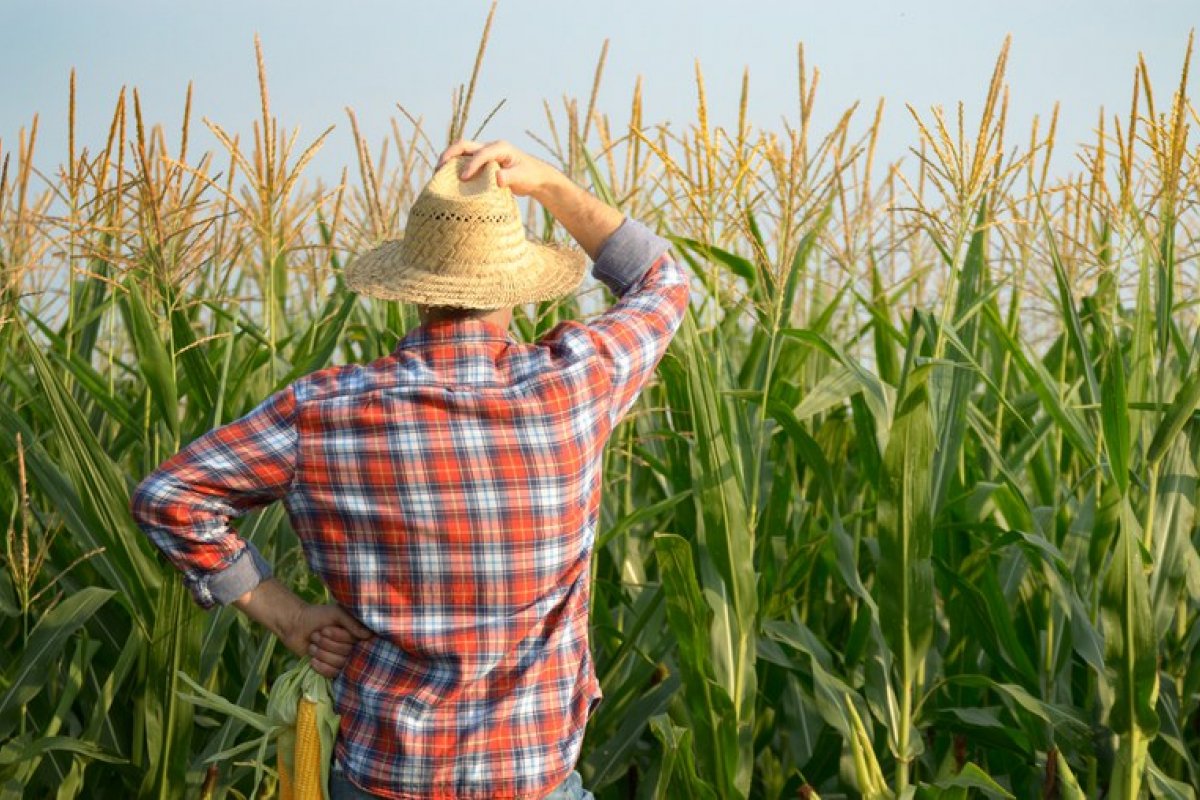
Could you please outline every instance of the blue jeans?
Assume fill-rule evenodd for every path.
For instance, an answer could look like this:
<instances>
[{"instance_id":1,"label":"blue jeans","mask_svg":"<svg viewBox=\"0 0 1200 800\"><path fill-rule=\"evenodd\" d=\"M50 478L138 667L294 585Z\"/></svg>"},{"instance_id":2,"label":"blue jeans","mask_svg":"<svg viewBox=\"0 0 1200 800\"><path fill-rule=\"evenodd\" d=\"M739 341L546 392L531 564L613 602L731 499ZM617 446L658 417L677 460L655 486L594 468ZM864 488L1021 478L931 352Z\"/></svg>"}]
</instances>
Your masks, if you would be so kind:
<instances>
[{"instance_id":1,"label":"blue jeans","mask_svg":"<svg viewBox=\"0 0 1200 800\"><path fill-rule=\"evenodd\" d=\"M378 796L370 794L357 787L347 778L341 765L335 759L330 775L329 791L331 800L377 800ZM574 771L544 800L594 800L592 793L583 788L581 776Z\"/></svg>"}]
</instances>

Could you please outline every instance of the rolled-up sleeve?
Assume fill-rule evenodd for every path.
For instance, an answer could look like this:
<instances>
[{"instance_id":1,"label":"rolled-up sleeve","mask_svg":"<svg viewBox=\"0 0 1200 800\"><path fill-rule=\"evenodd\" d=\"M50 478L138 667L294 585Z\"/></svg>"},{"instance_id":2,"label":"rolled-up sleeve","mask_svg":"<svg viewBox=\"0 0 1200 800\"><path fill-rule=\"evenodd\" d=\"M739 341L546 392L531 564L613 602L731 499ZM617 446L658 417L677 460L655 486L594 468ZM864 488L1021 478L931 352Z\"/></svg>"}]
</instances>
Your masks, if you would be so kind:
<instances>
[{"instance_id":1,"label":"rolled-up sleeve","mask_svg":"<svg viewBox=\"0 0 1200 800\"><path fill-rule=\"evenodd\" d=\"M610 422L614 427L625 415L649 380L681 323L688 307L689 285L687 275L670 254L668 242L637 221L628 217L605 242L593 265L593 275L608 286L619 301L586 325L595 347L607 365L612 384L612 401L610 405Z\"/></svg>"},{"instance_id":2,"label":"rolled-up sleeve","mask_svg":"<svg viewBox=\"0 0 1200 800\"><path fill-rule=\"evenodd\" d=\"M286 495L294 477L297 442L295 422L296 396L290 387L277 393L241 419L202 435L140 482L131 499L131 511L140 528L170 563L182 573L183 580L197 604L206 609L231 603L274 573L256 547L241 538L229 524L231 520Z\"/></svg>"}]
</instances>

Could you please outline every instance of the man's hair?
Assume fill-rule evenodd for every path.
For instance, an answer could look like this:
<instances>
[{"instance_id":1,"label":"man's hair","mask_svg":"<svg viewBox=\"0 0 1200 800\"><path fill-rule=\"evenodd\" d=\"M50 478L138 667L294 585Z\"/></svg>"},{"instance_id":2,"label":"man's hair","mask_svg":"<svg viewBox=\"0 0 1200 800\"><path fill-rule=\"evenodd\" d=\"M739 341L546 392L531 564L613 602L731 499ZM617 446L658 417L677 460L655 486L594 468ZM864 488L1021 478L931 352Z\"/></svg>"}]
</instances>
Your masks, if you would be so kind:
<instances>
[{"instance_id":1,"label":"man's hair","mask_svg":"<svg viewBox=\"0 0 1200 800\"><path fill-rule=\"evenodd\" d=\"M479 309L449 306L429 306L428 309L435 314L442 316L469 317L483 316L492 313L500 309Z\"/></svg>"},{"instance_id":2,"label":"man's hair","mask_svg":"<svg viewBox=\"0 0 1200 800\"><path fill-rule=\"evenodd\" d=\"M424 306L426 318L441 319L471 319L483 317L501 309L478 309L448 306Z\"/></svg>"}]
</instances>

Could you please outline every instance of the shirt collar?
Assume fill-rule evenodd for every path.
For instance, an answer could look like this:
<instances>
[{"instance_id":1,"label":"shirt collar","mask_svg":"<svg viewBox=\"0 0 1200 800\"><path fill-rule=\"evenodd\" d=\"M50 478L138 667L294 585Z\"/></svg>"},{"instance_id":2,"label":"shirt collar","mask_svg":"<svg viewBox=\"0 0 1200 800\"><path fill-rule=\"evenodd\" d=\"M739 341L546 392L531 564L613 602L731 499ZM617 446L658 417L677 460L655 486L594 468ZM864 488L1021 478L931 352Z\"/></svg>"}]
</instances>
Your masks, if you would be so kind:
<instances>
[{"instance_id":1,"label":"shirt collar","mask_svg":"<svg viewBox=\"0 0 1200 800\"><path fill-rule=\"evenodd\" d=\"M400 341L398 349L430 345L472 342L499 342L515 345L516 341L506 329L493 322L479 318L463 317L433 320L419 325L407 333Z\"/></svg>"}]
</instances>

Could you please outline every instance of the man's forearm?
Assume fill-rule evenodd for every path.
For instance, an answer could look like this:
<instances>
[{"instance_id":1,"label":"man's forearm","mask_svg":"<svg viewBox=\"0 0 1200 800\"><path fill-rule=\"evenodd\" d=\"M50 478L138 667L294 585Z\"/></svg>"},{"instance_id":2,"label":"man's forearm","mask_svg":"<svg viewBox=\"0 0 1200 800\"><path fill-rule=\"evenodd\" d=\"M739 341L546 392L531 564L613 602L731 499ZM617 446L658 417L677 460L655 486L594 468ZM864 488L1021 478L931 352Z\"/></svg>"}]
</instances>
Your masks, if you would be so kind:
<instances>
[{"instance_id":1,"label":"man's forearm","mask_svg":"<svg viewBox=\"0 0 1200 800\"><path fill-rule=\"evenodd\" d=\"M232 604L252 619L261 624L281 639L285 637L303 609L307 604L282 583L273 577L262 581L251 590L236 600Z\"/></svg>"},{"instance_id":2,"label":"man's forearm","mask_svg":"<svg viewBox=\"0 0 1200 800\"><path fill-rule=\"evenodd\" d=\"M625 214L609 206L580 187L564 175L558 174L556 178L536 192L535 197L548 212L564 227L591 259L596 259L604 242L623 222Z\"/></svg>"},{"instance_id":3,"label":"man's forearm","mask_svg":"<svg viewBox=\"0 0 1200 800\"><path fill-rule=\"evenodd\" d=\"M372 638L374 634L338 604L310 604L301 599L283 584L270 577L233 602L234 606L269 630L295 655L310 658L310 664L315 671L328 678L334 678L347 663L356 643Z\"/></svg>"}]
</instances>

